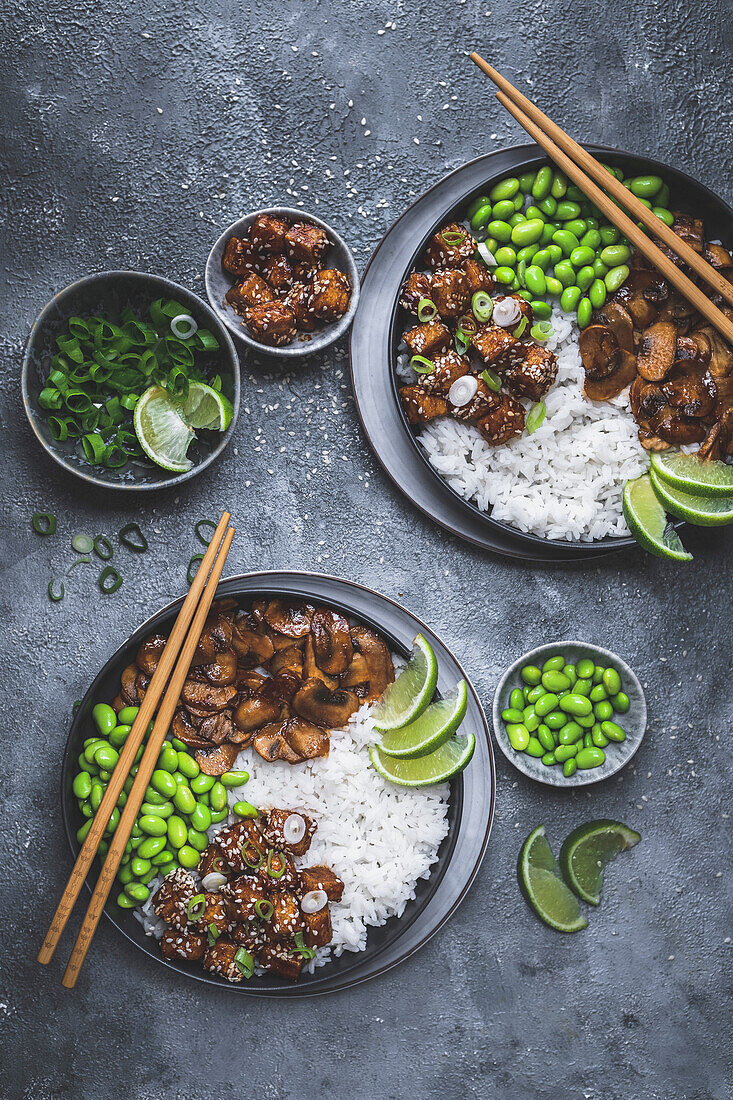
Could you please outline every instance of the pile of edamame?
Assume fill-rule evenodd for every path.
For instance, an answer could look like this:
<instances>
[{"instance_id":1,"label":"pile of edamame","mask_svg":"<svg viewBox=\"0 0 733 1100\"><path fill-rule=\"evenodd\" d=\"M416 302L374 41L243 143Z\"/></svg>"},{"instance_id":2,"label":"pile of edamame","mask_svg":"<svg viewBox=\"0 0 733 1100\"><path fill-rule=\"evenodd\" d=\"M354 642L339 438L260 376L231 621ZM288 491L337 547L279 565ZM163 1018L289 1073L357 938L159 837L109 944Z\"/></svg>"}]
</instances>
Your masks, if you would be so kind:
<instances>
[{"instance_id":1,"label":"pile of edamame","mask_svg":"<svg viewBox=\"0 0 733 1100\"><path fill-rule=\"evenodd\" d=\"M118 877L122 889L116 900L120 908L131 909L147 901L150 893L148 883L156 876L164 876L177 867L195 868L209 841L207 831L212 825L226 820L229 812L227 788L236 788L247 782L250 776L244 771L229 771L217 778L204 774L183 742L174 738L164 742L153 774L121 861ZM99 702L91 713L97 734L86 739L78 759L79 770L71 785L81 813L87 819L76 833L79 843L85 839L119 757L119 750L125 742L138 712L138 707L124 707L117 715L111 706ZM109 847L109 839L116 829L144 751L144 743L139 749L99 846L100 858L105 858ZM258 810L247 801L237 801L231 809L239 817L257 817ZM145 740L152 730L151 722Z\"/></svg>"},{"instance_id":2,"label":"pile of edamame","mask_svg":"<svg viewBox=\"0 0 733 1100\"><path fill-rule=\"evenodd\" d=\"M562 763L564 776L570 778L578 769L587 770L600 766L607 759L604 750L611 742L621 743L626 739L626 732L613 718L614 714L625 714L630 708L629 698L622 690L621 678L616 668L597 665L587 657L569 664L563 655L555 654L540 667L527 663L519 674L525 686L512 690L507 708L501 712L512 749L540 759L546 767Z\"/></svg>"},{"instance_id":3,"label":"pile of edamame","mask_svg":"<svg viewBox=\"0 0 733 1100\"><path fill-rule=\"evenodd\" d=\"M498 263L492 272L497 284L529 300L538 319L548 319L552 312L546 297L558 297L563 311L575 314L582 329L590 323L593 309L602 307L608 295L619 289L628 277L631 249L628 241L563 173L547 165L537 171L503 179L494 185L489 192L472 203L466 213L476 240L483 241ZM648 175L625 178L622 169L603 165L668 226L673 224L674 217L667 207L670 199L669 186L657 175Z\"/></svg>"}]
</instances>

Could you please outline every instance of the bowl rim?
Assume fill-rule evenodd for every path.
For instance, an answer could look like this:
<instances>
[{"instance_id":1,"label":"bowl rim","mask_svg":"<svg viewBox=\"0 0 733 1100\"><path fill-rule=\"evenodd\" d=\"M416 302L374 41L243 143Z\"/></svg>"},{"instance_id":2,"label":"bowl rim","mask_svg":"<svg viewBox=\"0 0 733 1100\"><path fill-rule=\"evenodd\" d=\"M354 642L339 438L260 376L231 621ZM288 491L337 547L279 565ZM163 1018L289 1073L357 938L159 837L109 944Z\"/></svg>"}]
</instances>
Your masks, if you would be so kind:
<instances>
[{"instance_id":1,"label":"bowl rim","mask_svg":"<svg viewBox=\"0 0 733 1100\"><path fill-rule=\"evenodd\" d=\"M129 269L111 269L83 276L59 290L44 306L36 317L25 341L21 373L21 390L25 414L32 431L46 453L67 472L96 487L118 491L144 492L176 487L200 473L219 457L230 441L239 413L241 387L239 357L230 335L208 302L189 289L161 275ZM143 281L154 280L171 291L194 299L204 314L216 328L217 334L223 340L230 360L233 382L233 416L228 428L221 434L221 438L201 462L193 466L191 470L146 484L104 481L70 462L44 439L35 418L36 411L30 396L28 382L32 368L31 351L38 336L52 311L62 305L65 299L81 289L96 282L132 277Z\"/></svg>"},{"instance_id":2,"label":"bowl rim","mask_svg":"<svg viewBox=\"0 0 733 1100\"><path fill-rule=\"evenodd\" d=\"M334 342L348 330L356 312L360 294L360 276L352 251L341 234L336 231L331 224L321 218L302 209L284 206L271 206L246 213L231 223L219 236L212 247L207 258L204 278L206 293L211 307L219 319L231 333L257 354L286 359L302 358L323 350ZM262 214L277 216L286 216L298 221L309 221L323 229L330 235L333 244L340 248L346 258L347 271L352 283L352 292L349 307L343 317L327 325L309 340L297 342L279 347L273 347L259 343L248 334L244 326L236 321L236 315L230 316L226 308L217 301L213 288L214 273L221 270L220 258L229 237L250 226L256 217Z\"/></svg>"},{"instance_id":3,"label":"bowl rim","mask_svg":"<svg viewBox=\"0 0 733 1100\"><path fill-rule=\"evenodd\" d=\"M615 652L592 642L567 638L545 643L530 650L516 658L504 671L495 690L492 703L492 723L495 741L511 765L533 781L558 789L573 789L598 783L609 779L628 764L640 747L646 733L648 722L648 710L644 689L637 675L628 663ZM565 777L561 772L552 774L552 769L542 766L542 772L533 764L536 759L515 751L508 742L500 712L504 709L502 701L509 680L525 663L538 663L533 658L547 657L571 646L603 657L608 664L613 664L639 696L640 704L634 707L640 732L617 747L619 751L610 769L597 774L603 767L582 772L576 771L573 776Z\"/></svg>"}]
</instances>

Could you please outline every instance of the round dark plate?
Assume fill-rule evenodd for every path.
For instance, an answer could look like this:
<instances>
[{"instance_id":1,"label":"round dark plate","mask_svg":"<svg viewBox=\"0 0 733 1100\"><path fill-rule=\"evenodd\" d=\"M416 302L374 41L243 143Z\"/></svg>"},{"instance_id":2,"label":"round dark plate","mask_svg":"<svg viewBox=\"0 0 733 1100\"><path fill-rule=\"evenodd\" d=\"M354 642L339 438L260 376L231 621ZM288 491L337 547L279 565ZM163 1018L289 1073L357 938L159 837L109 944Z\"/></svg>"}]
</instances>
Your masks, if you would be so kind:
<instances>
[{"instance_id":1,"label":"round dark plate","mask_svg":"<svg viewBox=\"0 0 733 1100\"><path fill-rule=\"evenodd\" d=\"M294 984L266 975L234 986L196 966L163 961L155 940L145 935L141 924L131 912L119 910L112 896L105 908L105 916L135 945L162 964L186 976L245 995L303 997L350 988L395 966L423 946L456 910L476 876L488 842L494 812L495 790L495 766L487 722L477 695L463 669L437 635L411 613L387 597L355 583L319 574L283 572L264 572L238 576L222 581L217 595L240 597L244 603L260 596L284 595L327 603L377 630L388 640L394 652L408 656L415 635L421 631L433 647L439 662L438 690L443 694L461 678L468 682L468 708L463 729L476 735L476 751L466 771L452 780L448 831L429 879L420 881L401 918L391 918L384 926L369 930L366 950L357 954L348 952ZM65 750L62 769L62 809L65 831L75 857L80 847L75 834L83 821L71 789L77 757L91 728L91 711L95 702L116 696L121 671L132 659L143 638L154 630L169 631L182 602L181 598L160 610L137 630L106 663L89 688L74 718ZM95 883L100 869L96 859L92 878Z\"/></svg>"},{"instance_id":2,"label":"round dark plate","mask_svg":"<svg viewBox=\"0 0 733 1100\"><path fill-rule=\"evenodd\" d=\"M208 305L187 289L161 276L131 271L110 271L87 276L71 284L56 294L40 313L29 334L24 355L21 380L24 406L31 428L47 453L67 471L94 485L120 490L155 490L179 485L200 473L220 455L232 437L238 416L240 393L239 360L227 328ZM224 433L207 432L191 445L188 453L194 464L186 473L174 474L147 462L132 460L119 470L90 465L84 458L79 440L56 442L49 431L47 418L38 405L38 397L43 387L51 358L56 352L55 338L65 329L69 318L74 315L87 316L106 311L114 317L127 306L146 317L149 304L161 297L175 299L183 305L200 326L213 332L219 342L219 350L210 357L211 364L222 379L222 392L231 402L234 410L231 423Z\"/></svg>"},{"instance_id":3,"label":"round dark plate","mask_svg":"<svg viewBox=\"0 0 733 1100\"><path fill-rule=\"evenodd\" d=\"M367 439L384 470L396 486L425 514L452 533L476 545L513 558L547 562L580 560L635 545L633 538L606 538L590 543L549 540L521 531L497 520L457 494L432 467L407 422L397 396L395 361L405 315L398 305L399 290L430 237L440 225L461 215L472 199L484 193L488 185L507 175L516 175L547 163L547 156L533 143L487 154L455 170L428 190L392 225L373 254L362 279L361 299L350 337L351 372L356 405ZM682 172L657 161L597 145L589 145L585 148L608 163L622 166L634 174L655 172L663 175L671 187L675 208L694 212L705 220L707 237L728 241L733 233L733 210L711 191Z\"/></svg>"}]
</instances>

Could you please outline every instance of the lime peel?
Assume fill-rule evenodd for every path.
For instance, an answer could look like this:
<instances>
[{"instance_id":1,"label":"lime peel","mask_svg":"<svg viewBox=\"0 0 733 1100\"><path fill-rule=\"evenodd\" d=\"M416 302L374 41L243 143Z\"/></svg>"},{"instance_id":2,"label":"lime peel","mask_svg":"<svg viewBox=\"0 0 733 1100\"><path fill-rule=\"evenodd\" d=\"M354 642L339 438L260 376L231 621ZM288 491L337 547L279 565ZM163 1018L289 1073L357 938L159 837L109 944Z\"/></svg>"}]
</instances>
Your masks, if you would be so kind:
<instances>
[{"instance_id":1,"label":"lime peel","mask_svg":"<svg viewBox=\"0 0 733 1100\"><path fill-rule=\"evenodd\" d=\"M580 826L571 832L562 845L559 862L565 880L578 897L592 905L599 905L605 864L613 860L621 853L636 845L641 839L641 835L623 823L610 819L599 819Z\"/></svg>"},{"instance_id":2,"label":"lime peel","mask_svg":"<svg viewBox=\"0 0 733 1100\"><path fill-rule=\"evenodd\" d=\"M701 460L697 454L687 454L677 451L652 452L651 459L651 469L662 482L683 492L706 497L715 497L733 495L733 465L720 460Z\"/></svg>"},{"instance_id":3,"label":"lime peel","mask_svg":"<svg viewBox=\"0 0 733 1100\"><path fill-rule=\"evenodd\" d=\"M528 903L540 920L555 930L568 933L579 931L587 927L587 920L582 916L577 898L563 881L559 868L545 835L545 828L543 824L532 831L523 844L518 857L517 874L520 888Z\"/></svg>"},{"instance_id":4,"label":"lime peel","mask_svg":"<svg viewBox=\"0 0 733 1100\"><path fill-rule=\"evenodd\" d=\"M655 494L649 473L627 482L623 492L623 514L629 528L639 544L648 552L659 557L680 561L692 561L692 555L687 552Z\"/></svg>"},{"instance_id":5,"label":"lime peel","mask_svg":"<svg viewBox=\"0 0 733 1100\"><path fill-rule=\"evenodd\" d=\"M466 714L468 697L466 681L461 680L449 694L437 702L432 704L413 722L385 734L379 746L382 753L390 756L409 759L426 755L438 748L458 729Z\"/></svg>"},{"instance_id":6,"label":"lime peel","mask_svg":"<svg viewBox=\"0 0 733 1100\"><path fill-rule=\"evenodd\" d=\"M652 486L661 506L674 515L694 525L710 527L727 525L733 521L733 495L703 496L688 492L665 483L651 470L650 477Z\"/></svg>"},{"instance_id":7,"label":"lime peel","mask_svg":"<svg viewBox=\"0 0 733 1100\"><path fill-rule=\"evenodd\" d=\"M372 715L375 728L378 732L385 733L399 729L418 718L431 702L437 682L438 672L437 660L431 646L422 634L417 634L408 663L393 683L388 685L373 710Z\"/></svg>"},{"instance_id":8,"label":"lime peel","mask_svg":"<svg viewBox=\"0 0 733 1100\"><path fill-rule=\"evenodd\" d=\"M446 781L464 769L471 760L475 747L475 738L472 733L465 737L453 737L431 753L413 759L400 759L382 754L378 746L374 745L369 749L370 760L376 771L384 778L398 785L409 787L422 787Z\"/></svg>"}]
</instances>

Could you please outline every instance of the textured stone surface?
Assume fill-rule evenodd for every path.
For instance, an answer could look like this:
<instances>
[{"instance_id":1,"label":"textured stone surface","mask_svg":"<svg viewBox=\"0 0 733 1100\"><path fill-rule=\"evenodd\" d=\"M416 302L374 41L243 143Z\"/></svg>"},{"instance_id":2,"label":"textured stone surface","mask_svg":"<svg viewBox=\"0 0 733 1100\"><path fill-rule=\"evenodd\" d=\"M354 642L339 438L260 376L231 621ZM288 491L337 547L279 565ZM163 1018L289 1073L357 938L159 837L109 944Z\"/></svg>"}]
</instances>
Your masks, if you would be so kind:
<instances>
[{"instance_id":1,"label":"textured stone surface","mask_svg":"<svg viewBox=\"0 0 733 1100\"><path fill-rule=\"evenodd\" d=\"M711 0L633 5L487 2L221 3L48 3L38 10L10 0L3 11L3 307L0 412L4 447L2 633L5 734L1 759L4 948L0 969L4 1094L10 1098L167 1098L471 1097L621 1100L723 1100L731 1073L730 708L730 534L686 535L696 560L683 571L632 551L587 567L523 568L456 543L415 513L383 478L360 434L347 380L346 346L292 369L248 359L243 365L243 406L234 444L220 463L181 491L133 500L90 492L54 467L37 447L23 417L18 381L21 350L29 325L52 292L86 272L124 266L160 272L201 291L209 246L231 219L261 205L300 201L343 231L362 267L382 233L413 198L446 171L478 153L524 140L462 51L477 46L575 135L661 156L718 189L730 162L729 25ZM633 766L600 788L570 795L531 785L498 758L498 811L489 851L474 889L450 925L407 965L350 993L299 1005L250 1001L176 979L137 953L103 923L74 994L58 984L69 937L51 968L41 970L33 958L71 864L59 824L58 773L72 701L83 693L97 667L148 612L182 591L195 520L225 507L239 520L230 571L284 566L333 572L376 586L427 619L453 645L487 704L500 671L516 654L543 640L568 635L600 641L629 659L648 686L651 728ZM611 868L602 905L582 935L564 938L537 924L519 895L513 870L520 841L542 820L554 845L588 816L619 816L645 834L641 845ZM153 533L148 555L122 557L126 583L116 598L101 597L90 569L72 573L62 605L47 603L46 580L66 568L73 531L113 531L133 517ZM46 507L60 516L59 536L43 541L30 532L29 515Z\"/></svg>"}]
</instances>

